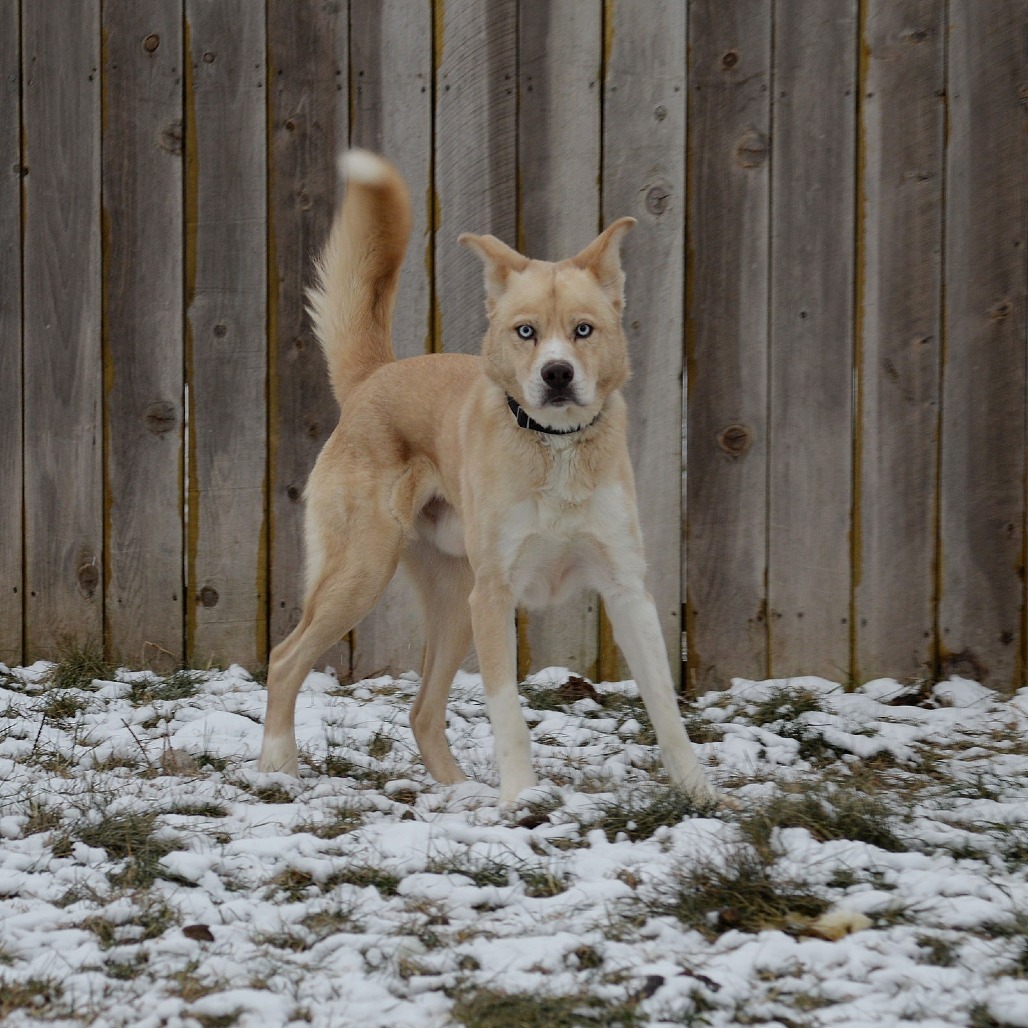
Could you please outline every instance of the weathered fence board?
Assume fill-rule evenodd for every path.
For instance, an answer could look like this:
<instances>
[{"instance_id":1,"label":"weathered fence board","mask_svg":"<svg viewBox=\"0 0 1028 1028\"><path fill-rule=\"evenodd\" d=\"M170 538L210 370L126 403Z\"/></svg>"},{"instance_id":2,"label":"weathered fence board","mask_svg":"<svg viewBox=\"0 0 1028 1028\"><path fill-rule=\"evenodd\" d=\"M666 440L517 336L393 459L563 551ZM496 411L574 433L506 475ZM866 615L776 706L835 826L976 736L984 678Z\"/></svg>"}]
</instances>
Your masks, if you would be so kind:
<instances>
[{"instance_id":1,"label":"weathered fence board","mask_svg":"<svg viewBox=\"0 0 1028 1028\"><path fill-rule=\"evenodd\" d=\"M22 9L22 119L25 163L23 269L24 296L31 299L24 309L24 464L33 471L24 478L26 611L25 646L30 653L50 652L73 639L101 639L103 622L103 542L100 179L100 28L98 0L60 0L52 4L25 4Z\"/></svg>"},{"instance_id":2,"label":"weathered fence board","mask_svg":"<svg viewBox=\"0 0 1028 1028\"><path fill-rule=\"evenodd\" d=\"M446 0L438 5L435 30L436 62L435 185L437 208L434 260L436 329L434 347L439 351L478 353L486 322L481 272L476 257L455 242L461 232L491 233L512 246L516 243L517 152L516 148L517 4L496 3L492 0Z\"/></svg>"},{"instance_id":3,"label":"weathered fence board","mask_svg":"<svg viewBox=\"0 0 1028 1028\"><path fill-rule=\"evenodd\" d=\"M182 166L182 7L164 0L107 0L103 7L103 83L104 337L106 505L106 636L112 652L133 665L180 666L183 659L183 535L182 512L183 435Z\"/></svg>"},{"instance_id":4,"label":"weathered fence board","mask_svg":"<svg viewBox=\"0 0 1028 1028\"><path fill-rule=\"evenodd\" d=\"M607 60L604 94L602 212L605 223L627 213L639 218L639 226L626 238L623 250L627 285L625 327L633 364L633 378L626 390L630 416L630 447L639 495L644 496L640 511L649 567L648 586L654 596L669 653L675 655L674 670L680 670L681 632L681 500L684 238L685 178L686 38L685 5L676 0L664 0L648 5L646 18L640 18L634 4L624 2L607 4Z\"/></svg>"},{"instance_id":5,"label":"weathered fence board","mask_svg":"<svg viewBox=\"0 0 1028 1028\"><path fill-rule=\"evenodd\" d=\"M602 6L598 0L522 0L520 7L518 140L518 161L520 205L518 239L522 251L535 258L562 259L581 250L600 229L599 194L594 185L601 169L601 104ZM557 665L595 673L599 627L599 598L591 592L551 611L519 614L522 670Z\"/></svg>"},{"instance_id":6,"label":"weathered fence board","mask_svg":"<svg viewBox=\"0 0 1028 1028\"><path fill-rule=\"evenodd\" d=\"M189 434L188 650L193 661L234 660L251 666L265 660L267 640L265 514L266 450L266 107L264 6L237 0L186 0L188 44L187 117L187 226Z\"/></svg>"},{"instance_id":7,"label":"weathered fence board","mask_svg":"<svg viewBox=\"0 0 1028 1028\"><path fill-rule=\"evenodd\" d=\"M769 395L770 427L768 590L771 668L775 676L814 673L839 677L850 665L850 593L851 573L853 298L854 264L854 197L857 24L854 0L824 4L817 0L781 0L774 7L773 134Z\"/></svg>"},{"instance_id":8,"label":"weathered fence board","mask_svg":"<svg viewBox=\"0 0 1028 1028\"><path fill-rule=\"evenodd\" d=\"M0 410L8 413L0 419L0 523L4 528L4 545L0 549L0 661L16 663L23 658L23 566L24 562L22 500L22 313L21 250L21 94L19 13L16 4L0 6Z\"/></svg>"},{"instance_id":9,"label":"weathered fence board","mask_svg":"<svg viewBox=\"0 0 1028 1028\"><path fill-rule=\"evenodd\" d=\"M432 116L433 54L424 43L432 38L432 7L427 3L410 3L406 0L351 0L350 24L354 123L350 142L387 154L402 169L410 188L414 216L411 238L403 268L394 316L393 344L399 358L423 354L432 350L432 318L430 282L431 252ZM352 674L359 679L381 671L393 673L420 668L423 640L420 611L402 569L374 610L353 633ZM465 276L477 284L477 274Z\"/></svg>"},{"instance_id":10,"label":"weathered fence board","mask_svg":"<svg viewBox=\"0 0 1028 1028\"><path fill-rule=\"evenodd\" d=\"M324 244L337 198L336 155L346 144L348 133L348 37L346 8L310 0L270 0L268 7L269 175L269 435L270 644L281 642L299 621L304 591L304 534L303 495L307 477L320 449L338 421L338 409L330 389L322 353L305 312L305 289L311 282L313 258ZM325 655L325 662L348 674L350 661L349 639Z\"/></svg>"},{"instance_id":11,"label":"weathered fence board","mask_svg":"<svg viewBox=\"0 0 1028 1028\"><path fill-rule=\"evenodd\" d=\"M1025 69L1028 64L1028 30L1023 3L1011 0L979 4L951 2L948 63L949 127L946 163L946 263L945 320L947 335L943 381L941 486L941 569L939 623L943 669L1004 686L1024 684L1025 604L1024 600L1026 274L1028 211L1028 139L1024 127Z\"/></svg>"},{"instance_id":12,"label":"weathered fence board","mask_svg":"<svg viewBox=\"0 0 1028 1028\"><path fill-rule=\"evenodd\" d=\"M873 0L867 6L861 42L866 62L862 81L858 196L859 240L858 244L856 464L854 628L856 643L853 668L860 680L883 676L925 676L934 663L933 608L938 449L939 381L941 346L941 270L945 68L945 10L931 0Z\"/></svg>"},{"instance_id":13,"label":"weathered fence board","mask_svg":"<svg viewBox=\"0 0 1028 1028\"><path fill-rule=\"evenodd\" d=\"M708 0L690 5L690 67L687 274L688 423L686 574L689 688L699 691L726 682L732 675L763 677L768 671L765 577L767 564L764 506L767 484L768 258L770 159L771 6L762 0L731 4Z\"/></svg>"}]
</instances>

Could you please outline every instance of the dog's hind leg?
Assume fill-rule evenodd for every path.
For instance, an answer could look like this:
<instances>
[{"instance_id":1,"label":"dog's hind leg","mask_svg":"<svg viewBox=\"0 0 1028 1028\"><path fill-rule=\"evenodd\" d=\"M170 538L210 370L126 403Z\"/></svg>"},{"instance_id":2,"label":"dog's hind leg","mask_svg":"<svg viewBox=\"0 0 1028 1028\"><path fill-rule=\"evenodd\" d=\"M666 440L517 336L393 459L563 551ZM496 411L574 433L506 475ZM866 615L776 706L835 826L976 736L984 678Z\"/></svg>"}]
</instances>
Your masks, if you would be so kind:
<instances>
[{"instance_id":1,"label":"dog's hind leg","mask_svg":"<svg viewBox=\"0 0 1028 1028\"><path fill-rule=\"evenodd\" d=\"M402 543L402 533L394 521L386 518L371 534L365 526L360 535L326 553L307 597L300 623L289 636L273 649L269 662L267 711L259 767L261 771L283 771L294 775L298 774L294 716L297 696L304 679L317 658L359 623L378 601L395 572Z\"/></svg>"},{"instance_id":2,"label":"dog's hind leg","mask_svg":"<svg viewBox=\"0 0 1028 1028\"><path fill-rule=\"evenodd\" d=\"M472 635L468 597L474 582L466 559L442 554L426 543L417 543L406 552L405 563L418 592L423 609L426 644L422 669L422 683L410 713L411 728L427 769L433 778L441 784L453 784L467 779L453 758L445 733L447 700L455 674L470 648Z\"/></svg>"}]
</instances>

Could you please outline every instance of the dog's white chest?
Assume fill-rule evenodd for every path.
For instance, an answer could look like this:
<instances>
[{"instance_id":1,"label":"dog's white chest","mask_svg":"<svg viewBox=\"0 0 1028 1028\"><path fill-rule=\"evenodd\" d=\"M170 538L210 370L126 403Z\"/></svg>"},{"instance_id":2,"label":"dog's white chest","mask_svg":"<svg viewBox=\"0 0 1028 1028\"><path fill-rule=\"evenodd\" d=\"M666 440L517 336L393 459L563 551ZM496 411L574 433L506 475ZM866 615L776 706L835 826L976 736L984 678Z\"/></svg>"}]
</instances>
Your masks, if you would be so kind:
<instances>
[{"instance_id":1,"label":"dog's white chest","mask_svg":"<svg viewBox=\"0 0 1028 1028\"><path fill-rule=\"evenodd\" d=\"M608 580L611 570L610 552L620 548L630 531L627 498L619 485L607 485L584 493L578 502L569 502L568 497L546 490L513 506L509 511L504 527L502 548L508 579L518 602L530 607L545 606L562 601L582 588L597 587Z\"/></svg>"}]
</instances>

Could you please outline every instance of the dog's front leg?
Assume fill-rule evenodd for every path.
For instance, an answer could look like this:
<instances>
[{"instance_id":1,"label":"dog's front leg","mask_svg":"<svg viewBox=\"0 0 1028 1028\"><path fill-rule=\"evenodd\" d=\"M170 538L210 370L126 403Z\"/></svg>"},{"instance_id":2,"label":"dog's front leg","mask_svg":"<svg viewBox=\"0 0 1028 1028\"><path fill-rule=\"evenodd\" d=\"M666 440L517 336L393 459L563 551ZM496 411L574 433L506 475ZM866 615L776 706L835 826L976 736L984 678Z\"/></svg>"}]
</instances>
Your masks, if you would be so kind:
<instances>
[{"instance_id":1,"label":"dog's front leg","mask_svg":"<svg viewBox=\"0 0 1028 1028\"><path fill-rule=\"evenodd\" d=\"M672 785L685 791L698 805L705 806L717 802L717 793L706 777L682 723L657 612L653 599L640 582L634 586L608 589L602 595L613 626L616 641L626 658L654 727L663 760Z\"/></svg>"},{"instance_id":2,"label":"dog's front leg","mask_svg":"<svg viewBox=\"0 0 1028 1028\"><path fill-rule=\"evenodd\" d=\"M478 576L469 600L474 638L482 675L488 715L493 729L496 761L499 769L501 802L513 802L522 790L533 786L537 783L531 765L529 732L519 703L516 675L515 603L511 592L500 580Z\"/></svg>"}]
</instances>

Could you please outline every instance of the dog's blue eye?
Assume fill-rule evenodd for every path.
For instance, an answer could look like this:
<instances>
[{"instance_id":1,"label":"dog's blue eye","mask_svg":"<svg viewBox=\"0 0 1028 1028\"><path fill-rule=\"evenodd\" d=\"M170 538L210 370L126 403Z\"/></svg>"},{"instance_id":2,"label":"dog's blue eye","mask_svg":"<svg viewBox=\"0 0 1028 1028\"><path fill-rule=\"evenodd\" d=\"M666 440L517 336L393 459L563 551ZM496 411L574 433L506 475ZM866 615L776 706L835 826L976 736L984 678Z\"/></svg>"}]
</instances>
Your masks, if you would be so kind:
<instances>
[{"instance_id":1,"label":"dog's blue eye","mask_svg":"<svg viewBox=\"0 0 1028 1028\"><path fill-rule=\"evenodd\" d=\"M577 325L574 331L575 337L582 339L587 338L593 333L593 326L584 322Z\"/></svg>"},{"instance_id":2,"label":"dog's blue eye","mask_svg":"<svg viewBox=\"0 0 1028 1028\"><path fill-rule=\"evenodd\" d=\"M530 340L535 338L536 334L534 327L528 324L522 324L516 327L516 331L519 337L524 340Z\"/></svg>"}]
</instances>

